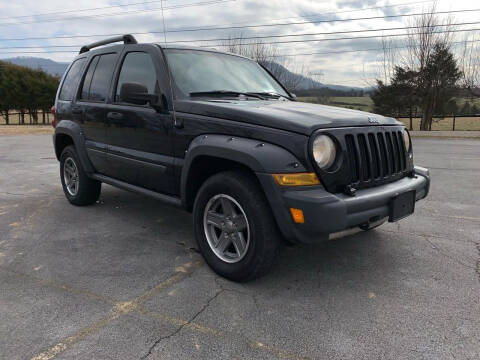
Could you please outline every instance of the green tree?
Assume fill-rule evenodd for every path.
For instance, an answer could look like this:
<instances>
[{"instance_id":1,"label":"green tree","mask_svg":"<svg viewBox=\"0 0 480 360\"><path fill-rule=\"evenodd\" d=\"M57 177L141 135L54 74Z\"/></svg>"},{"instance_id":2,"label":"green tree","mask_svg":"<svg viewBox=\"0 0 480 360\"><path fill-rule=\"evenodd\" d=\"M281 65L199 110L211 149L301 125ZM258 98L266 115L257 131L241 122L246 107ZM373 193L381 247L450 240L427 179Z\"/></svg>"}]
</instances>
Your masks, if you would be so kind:
<instances>
[{"instance_id":1,"label":"green tree","mask_svg":"<svg viewBox=\"0 0 480 360\"><path fill-rule=\"evenodd\" d=\"M422 118L420 126L420 130L430 130L434 112L444 112L444 107L453 96L456 89L456 84L461 77L461 73L458 67L457 62L450 50L446 45L440 43L435 45L433 53L428 57L423 71L418 73L418 93L421 99L422 107Z\"/></svg>"},{"instance_id":2,"label":"green tree","mask_svg":"<svg viewBox=\"0 0 480 360\"><path fill-rule=\"evenodd\" d=\"M413 112L419 101L417 94L417 87L416 83L418 74L416 72L396 66L394 70L394 74L390 85L386 85L381 81L377 80L377 88L374 92L371 97L374 103L374 111L383 115L398 116L402 116L408 112L411 119Z\"/></svg>"},{"instance_id":3,"label":"green tree","mask_svg":"<svg viewBox=\"0 0 480 360\"><path fill-rule=\"evenodd\" d=\"M41 70L36 70L0 61L0 112L5 117L7 125L10 121L9 114L13 109L19 111L21 115L20 122L25 123L25 113L29 114L34 123L38 123L38 110L47 111L53 103L58 85L59 79L48 74Z\"/></svg>"}]
</instances>

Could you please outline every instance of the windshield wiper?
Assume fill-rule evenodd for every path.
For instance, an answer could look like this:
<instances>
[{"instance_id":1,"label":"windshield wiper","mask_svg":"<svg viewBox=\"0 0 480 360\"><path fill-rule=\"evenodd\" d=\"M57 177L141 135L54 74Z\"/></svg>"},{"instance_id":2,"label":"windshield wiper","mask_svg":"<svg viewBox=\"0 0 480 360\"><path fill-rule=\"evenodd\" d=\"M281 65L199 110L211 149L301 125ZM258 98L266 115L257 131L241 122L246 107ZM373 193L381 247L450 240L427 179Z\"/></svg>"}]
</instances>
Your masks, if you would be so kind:
<instances>
[{"instance_id":1,"label":"windshield wiper","mask_svg":"<svg viewBox=\"0 0 480 360\"><path fill-rule=\"evenodd\" d=\"M288 96L284 95L274 92L249 92L248 94L258 95L266 97L272 97L277 99L281 97L291 100L292 98Z\"/></svg>"},{"instance_id":2,"label":"windshield wiper","mask_svg":"<svg viewBox=\"0 0 480 360\"><path fill-rule=\"evenodd\" d=\"M249 97L253 97L264 100L265 98L260 95L260 93L239 92L235 91L223 90L214 90L214 91L192 92L189 95L192 97L213 96L238 96L243 95Z\"/></svg>"}]
</instances>

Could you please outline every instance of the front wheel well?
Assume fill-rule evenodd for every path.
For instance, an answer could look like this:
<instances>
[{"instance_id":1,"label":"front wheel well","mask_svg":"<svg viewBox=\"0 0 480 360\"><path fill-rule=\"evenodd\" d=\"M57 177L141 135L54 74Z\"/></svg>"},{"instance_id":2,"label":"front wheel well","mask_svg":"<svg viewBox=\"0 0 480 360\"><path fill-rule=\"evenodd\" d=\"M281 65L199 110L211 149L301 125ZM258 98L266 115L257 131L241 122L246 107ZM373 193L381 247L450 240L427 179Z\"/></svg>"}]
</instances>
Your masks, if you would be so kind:
<instances>
[{"instance_id":1,"label":"front wheel well","mask_svg":"<svg viewBox=\"0 0 480 360\"><path fill-rule=\"evenodd\" d=\"M65 148L66 147L70 145L74 145L74 143L73 139L69 135L63 134L57 134L55 137L55 151L57 159L60 160L60 157L62 153Z\"/></svg>"},{"instance_id":2,"label":"front wheel well","mask_svg":"<svg viewBox=\"0 0 480 360\"><path fill-rule=\"evenodd\" d=\"M260 184L254 172L247 166L241 163L232 160L210 156L198 156L193 162L189 170L185 190L185 203L187 211L192 211L194 202L199 189L206 180L212 176L223 171L228 171L235 170L244 172L253 178L260 187Z\"/></svg>"}]
</instances>

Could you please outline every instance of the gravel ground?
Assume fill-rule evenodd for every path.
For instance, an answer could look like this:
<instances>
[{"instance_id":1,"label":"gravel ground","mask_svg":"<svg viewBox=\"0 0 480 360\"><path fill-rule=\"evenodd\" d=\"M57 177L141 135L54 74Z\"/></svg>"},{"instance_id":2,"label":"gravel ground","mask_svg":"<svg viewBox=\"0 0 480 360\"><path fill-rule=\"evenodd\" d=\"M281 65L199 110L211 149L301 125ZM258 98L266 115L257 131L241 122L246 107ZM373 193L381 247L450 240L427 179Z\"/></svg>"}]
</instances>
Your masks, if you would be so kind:
<instances>
[{"instance_id":1,"label":"gravel ground","mask_svg":"<svg viewBox=\"0 0 480 360\"><path fill-rule=\"evenodd\" d=\"M258 281L239 285L218 277L204 264L192 239L191 215L147 198L104 185L99 204L82 208L70 206L62 193L50 135L0 137L0 359L220 359L225 358L254 359L480 359L480 187L477 181L480 176L480 140L414 139L416 164L431 168L432 184L430 196L417 204L415 215L394 224L387 224L373 231L315 245L287 247L271 273Z\"/></svg>"}]
</instances>

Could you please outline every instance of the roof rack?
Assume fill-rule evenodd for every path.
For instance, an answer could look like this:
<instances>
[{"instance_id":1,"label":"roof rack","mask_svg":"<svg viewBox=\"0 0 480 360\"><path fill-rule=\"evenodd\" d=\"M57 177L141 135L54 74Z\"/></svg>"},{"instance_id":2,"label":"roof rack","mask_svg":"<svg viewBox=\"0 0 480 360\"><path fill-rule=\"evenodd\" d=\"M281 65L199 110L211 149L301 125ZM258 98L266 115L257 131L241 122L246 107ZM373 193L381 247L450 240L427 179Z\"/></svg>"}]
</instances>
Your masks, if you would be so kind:
<instances>
[{"instance_id":1,"label":"roof rack","mask_svg":"<svg viewBox=\"0 0 480 360\"><path fill-rule=\"evenodd\" d=\"M125 45L126 44L137 44L137 40L132 35L128 34L124 35L113 37L103 40L87 45L83 46L80 50L79 54L89 51L89 50L100 46L118 42L123 41Z\"/></svg>"}]
</instances>

